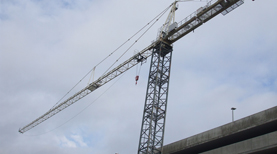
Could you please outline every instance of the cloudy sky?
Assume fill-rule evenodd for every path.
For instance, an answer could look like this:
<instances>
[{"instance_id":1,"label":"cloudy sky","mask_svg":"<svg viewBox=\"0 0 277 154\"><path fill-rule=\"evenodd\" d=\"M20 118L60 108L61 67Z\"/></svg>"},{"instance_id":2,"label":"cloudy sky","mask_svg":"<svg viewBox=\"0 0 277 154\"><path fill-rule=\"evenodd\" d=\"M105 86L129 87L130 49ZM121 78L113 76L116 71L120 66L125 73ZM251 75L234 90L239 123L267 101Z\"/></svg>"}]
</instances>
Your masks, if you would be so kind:
<instances>
[{"instance_id":1,"label":"cloudy sky","mask_svg":"<svg viewBox=\"0 0 277 154\"><path fill-rule=\"evenodd\" d=\"M98 0L0 0L0 150L0 154L41 154L58 153L63 154L84 153L111 154L115 153L124 154L136 153L138 145L142 114L146 90L150 58L141 68L139 84L135 85L136 68L131 69L120 78L112 81L78 102L38 126L23 134L18 133L18 129L24 126L49 110L53 106L86 74L97 64L173 2L169 0L108 0L104 1ZM225 16L219 15L196 30L178 41L174 45L169 94L167 118L165 132L165 144L173 142L231 122L232 118L230 107L236 107L234 119L239 119L277 105L277 41L276 0L245 0L245 4ZM137 51L141 50L155 40L158 28L164 23L166 14L149 31L122 59L127 59ZM179 8L176 14L176 22L181 20L205 4L205 2L187 2L179 4ZM106 61L97 67L95 73L95 78L99 77L137 38L134 38ZM89 81L89 74L67 97L85 87Z\"/></svg>"}]
</instances>

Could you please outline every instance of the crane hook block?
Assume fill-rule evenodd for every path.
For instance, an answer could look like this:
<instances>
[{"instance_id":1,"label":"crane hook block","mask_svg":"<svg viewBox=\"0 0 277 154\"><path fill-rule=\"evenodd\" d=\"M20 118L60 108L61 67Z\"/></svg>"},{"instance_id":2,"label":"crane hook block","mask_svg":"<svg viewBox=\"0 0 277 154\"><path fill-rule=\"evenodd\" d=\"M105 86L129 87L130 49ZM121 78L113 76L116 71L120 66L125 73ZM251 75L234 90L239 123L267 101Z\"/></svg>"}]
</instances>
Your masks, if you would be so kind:
<instances>
[{"instance_id":1,"label":"crane hook block","mask_svg":"<svg viewBox=\"0 0 277 154\"><path fill-rule=\"evenodd\" d=\"M135 77L136 85L138 80L139 80L139 77L138 75Z\"/></svg>"}]
</instances>

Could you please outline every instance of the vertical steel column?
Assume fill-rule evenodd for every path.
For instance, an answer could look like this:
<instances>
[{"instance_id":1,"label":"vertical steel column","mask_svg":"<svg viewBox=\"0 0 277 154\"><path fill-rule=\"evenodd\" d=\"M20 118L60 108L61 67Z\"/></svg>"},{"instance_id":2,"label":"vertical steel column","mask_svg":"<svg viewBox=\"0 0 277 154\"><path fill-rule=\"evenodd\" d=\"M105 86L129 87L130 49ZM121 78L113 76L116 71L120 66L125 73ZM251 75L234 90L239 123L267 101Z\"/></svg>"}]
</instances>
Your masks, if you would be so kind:
<instances>
[{"instance_id":1,"label":"vertical steel column","mask_svg":"<svg viewBox=\"0 0 277 154\"><path fill-rule=\"evenodd\" d=\"M140 137L139 145L138 150L138 154L160 154L162 150L164 136L164 132L166 113L168 95L168 91L169 83L171 62L172 52L172 48L170 45L160 42L153 49L151 61L147 88L143 116Z\"/></svg>"}]
</instances>

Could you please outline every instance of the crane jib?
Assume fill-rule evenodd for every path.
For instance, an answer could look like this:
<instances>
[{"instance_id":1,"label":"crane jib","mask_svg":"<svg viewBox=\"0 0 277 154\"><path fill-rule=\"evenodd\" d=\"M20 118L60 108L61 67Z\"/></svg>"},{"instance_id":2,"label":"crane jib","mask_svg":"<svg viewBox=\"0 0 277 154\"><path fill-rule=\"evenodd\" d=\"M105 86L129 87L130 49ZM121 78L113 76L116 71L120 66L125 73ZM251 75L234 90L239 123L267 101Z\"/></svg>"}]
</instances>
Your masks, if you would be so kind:
<instances>
[{"instance_id":1,"label":"crane jib","mask_svg":"<svg viewBox=\"0 0 277 154\"><path fill-rule=\"evenodd\" d=\"M151 49L155 46L156 42L154 42L137 54L127 60L112 70L100 77L94 82L90 84L63 102L59 104L55 107L51 109L47 112L27 125L22 128L18 129L20 133L23 133L29 130L43 122L58 113L76 102L89 94L100 87L123 73L139 63L139 61L137 61L137 56L139 55L144 57L145 59L151 56L152 52Z\"/></svg>"},{"instance_id":2,"label":"crane jib","mask_svg":"<svg viewBox=\"0 0 277 154\"><path fill-rule=\"evenodd\" d=\"M160 34L166 34L164 35L158 35L162 37L160 37L136 55L130 58L112 70L100 77L95 81L66 100L50 110L38 118L22 128L18 129L20 133L24 133L34 127L53 116L69 106L73 104L90 93L102 86L131 68L139 63L138 56L142 56L146 59L152 55L152 49L157 46L157 44L161 42L165 42L166 44L170 45L197 28L217 15L221 13L221 14L225 15L238 7L244 3L244 0L211 0L205 6L200 8L184 19L177 24L173 22L173 26L169 25L170 28L167 32L161 31Z\"/></svg>"}]
</instances>

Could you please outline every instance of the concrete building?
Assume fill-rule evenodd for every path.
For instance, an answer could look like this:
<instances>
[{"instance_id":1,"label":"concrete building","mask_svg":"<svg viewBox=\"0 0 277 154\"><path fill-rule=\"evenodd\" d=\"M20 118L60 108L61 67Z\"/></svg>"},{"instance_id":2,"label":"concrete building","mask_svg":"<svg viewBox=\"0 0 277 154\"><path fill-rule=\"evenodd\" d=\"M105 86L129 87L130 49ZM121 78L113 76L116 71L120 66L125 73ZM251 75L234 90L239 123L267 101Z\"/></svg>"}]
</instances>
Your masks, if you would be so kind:
<instances>
[{"instance_id":1,"label":"concrete building","mask_svg":"<svg viewBox=\"0 0 277 154\"><path fill-rule=\"evenodd\" d=\"M173 143L163 146L163 154L277 154L277 106L274 107L252 115L236 121L227 124L207 131Z\"/></svg>"}]
</instances>

